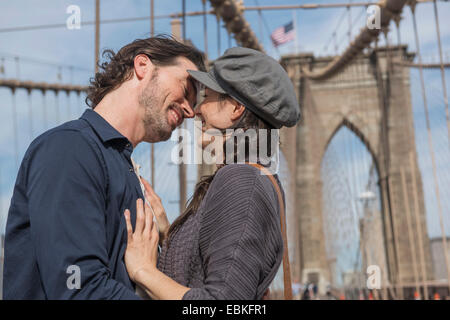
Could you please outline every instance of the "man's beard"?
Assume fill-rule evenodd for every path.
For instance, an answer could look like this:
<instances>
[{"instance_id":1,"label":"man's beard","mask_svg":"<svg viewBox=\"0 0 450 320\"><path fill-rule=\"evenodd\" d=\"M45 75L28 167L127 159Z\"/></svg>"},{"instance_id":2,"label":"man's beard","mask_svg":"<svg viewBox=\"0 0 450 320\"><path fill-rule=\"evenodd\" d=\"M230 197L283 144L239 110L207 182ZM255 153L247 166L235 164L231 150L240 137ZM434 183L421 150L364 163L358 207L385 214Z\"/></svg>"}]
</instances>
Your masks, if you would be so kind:
<instances>
[{"instance_id":1,"label":"man's beard","mask_svg":"<svg viewBox=\"0 0 450 320\"><path fill-rule=\"evenodd\" d=\"M165 141L169 139L172 133L171 125L168 122L167 114L166 110L162 109L163 101L158 85L157 74L155 73L144 90L141 93L138 98L139 103L144 109L144 116L143 121L145 133L144 137L144 141L149 142L154 142Z\"/></svg>"}]
</instances>

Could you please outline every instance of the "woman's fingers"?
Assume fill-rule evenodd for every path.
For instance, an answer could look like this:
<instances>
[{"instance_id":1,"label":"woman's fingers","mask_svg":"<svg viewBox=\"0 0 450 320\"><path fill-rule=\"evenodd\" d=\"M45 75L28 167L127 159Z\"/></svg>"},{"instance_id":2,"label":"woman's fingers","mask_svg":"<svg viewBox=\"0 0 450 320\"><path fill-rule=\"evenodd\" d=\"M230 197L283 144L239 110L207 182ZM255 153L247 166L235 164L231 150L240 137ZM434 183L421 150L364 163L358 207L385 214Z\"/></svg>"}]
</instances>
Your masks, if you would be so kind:
<instances>
[{"instance_id":1,"label":"woman's fingers","mask_svg":"<svg viewBox=\"0 0 450 320\"><path fill-rule=\"evenodd\" d=\"M141 178L141 182L142 180L145 190L145 194L147 201L151 203L156 201L161 202L161 200L157 194L155 192L147 180L145 180L142 176Z\"/></svg>"},{"instance_id":2,"label":"woman's fingers","mask_svg":"<svg viewBox=\"0 0 450 320\"><path fill-rule=\"evenodd\" d=\"M143 231L145 226L145 215L143 201L142 199L137 199L136 204L136 219L135 234L142 234Z\"/></svg>"},{"instance_id":3,"label":"woman's fingers","mask_svg":"<svg viewBox=\"0 0 450 320\"><path fill-rule=\"evenodd\" d=\"M130 212L127 208L124 213L125 217L127 231L128 241L129 243L132 238L133 232L133 231L130 219Z\"/></svg>"},{"instance_id":4,"label":"woman's fingers","mask_svg":"<svg viewBox=\"0 0 450 320\"><path fill-rule=\"evenodd\" d=\"M152 228L154 224L153 221L153 215L151 209L148 204L145 204L145 224L144 233L145 235L150 236L151 234Z\"/></svg>"},{"instance_id":5,"label":"woman's fingers","mask_svg":"<svg viewBox=\"0 0 450 320\"><path fill-rule=\"evenodd\" d=\"M156 245L159 241L159 234L156 223L153 223L151 231L151 238L154 242Z\"/></svg>"},{"instance_id":6,"label":"woman's fingers","mask_svg":"<svg viewBox=\"0 0 450 320\"><path fill-rule=\"evenodd\" d=\"M155 193L149 182L141 176L140 177L140 178L144 186L145 190L147 193L151 193L155 194Z\"/></svg>"},{"instance_id":7,"label":"woman's fingers","mask_svg":"<svg viewBox=\"0 0 450 320\"><path fill-rule=\"evenodd\" d=\"M165 217L165 211L160 198L154 191L150 184L142 177L141 176L141 181L143 182L145 189L145 197L147 201L151 206L156 217L157 218Z\"/></svg>"}]
</instances>

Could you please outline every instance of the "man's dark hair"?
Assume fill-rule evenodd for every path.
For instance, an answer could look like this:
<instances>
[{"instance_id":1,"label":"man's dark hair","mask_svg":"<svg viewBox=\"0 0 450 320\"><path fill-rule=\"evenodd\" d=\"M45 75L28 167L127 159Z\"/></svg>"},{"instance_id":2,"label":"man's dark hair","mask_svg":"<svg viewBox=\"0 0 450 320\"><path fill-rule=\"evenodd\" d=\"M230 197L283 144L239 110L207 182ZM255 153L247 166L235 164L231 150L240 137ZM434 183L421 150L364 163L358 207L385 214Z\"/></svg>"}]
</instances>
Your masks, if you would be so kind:
<instances>
[{"instance_id":1,"label":"man's dark hair","mask_svg":"<svg viewBox=\"0 0 450 320\"><path fill-rule=\"evenodd\" d=\"M117 88L124 82L130 79L133 75L134 59L138 54L146 54L155 66L165 66L174 65L177 57L185 57L195 64L199 70L205 71L204 59L202 53L191 45L184 44L169 36L159 35L159 36L143 39L138 39L123 47L115 54L113 50L108 49L103 51L102 57L106 57L107 61L99 64L99 72L96 73L94 78L90 78L90 85L87 91L86 103L94 109L99 102L103 99L105 95Z\"/></svg>"}]
</instances>

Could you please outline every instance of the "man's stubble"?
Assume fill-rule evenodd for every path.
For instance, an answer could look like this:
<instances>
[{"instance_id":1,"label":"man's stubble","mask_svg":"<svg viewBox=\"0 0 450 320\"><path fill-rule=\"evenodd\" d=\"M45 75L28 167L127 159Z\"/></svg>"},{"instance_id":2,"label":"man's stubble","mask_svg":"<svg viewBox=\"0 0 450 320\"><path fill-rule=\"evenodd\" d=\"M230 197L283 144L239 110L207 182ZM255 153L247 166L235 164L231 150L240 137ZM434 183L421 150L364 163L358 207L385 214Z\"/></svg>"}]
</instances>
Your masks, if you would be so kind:
<instances>
[{"instance_id":1,"label":"man's stubble","mask_svg":"<svg viewBox=\"0 0 450 320\"><path fill-rule=\"evenodd\" d=\"M157 69L155 70L148 84L138 97L138 101L141 107L144 108L144 116L143 121L145 133L143 140L147 142L154 142L165 141L169 139L172 133L171 125L168 123L167 110L163 110L163 98L160 90L159 89Z\"/></svg>"}]
</instances>

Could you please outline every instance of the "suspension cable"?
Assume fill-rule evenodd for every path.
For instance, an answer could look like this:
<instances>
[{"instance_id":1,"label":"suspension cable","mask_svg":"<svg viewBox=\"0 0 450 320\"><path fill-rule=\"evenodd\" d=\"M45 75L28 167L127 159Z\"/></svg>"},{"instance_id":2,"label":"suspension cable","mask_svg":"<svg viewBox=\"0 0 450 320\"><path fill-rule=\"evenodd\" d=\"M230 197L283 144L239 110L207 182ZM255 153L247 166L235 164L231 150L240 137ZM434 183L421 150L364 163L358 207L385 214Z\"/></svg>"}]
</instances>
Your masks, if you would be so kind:
<instances>
[{"instance_id":1,"label":"suspension cable","mask_svg":"<svg viewBox=\"0 0 450 320\"><path fill-rule=\"evenodd\" d=\"M445 105L446 119L448 135L448 139L449 147L450 149L450 124L449 111L447 91L446 85L445 72L444 68L442 48L439 23L438 15L437 4L436 0L434 0L433 3L435 19L436 27L437 39L439 52L440 66L442 86L444 101Z\"/></svg>"},{"instance_id":2,"label":"suspension cable","mask_svg":"<svg viewBox=\"0 0 450 320\"><path fill-rule=\"evenodd\" d=\"M12 107L13 127L14 137L15 165L18 172L19 166L19 155L18 129L17 110L16 91L13 89L11 89L12 93Z\"/></svg>"},{"instance_id":3,"label":"suspension cable","mask_svg":"<svg viewBox=\"0 0 450 320\"><path fill-rule=\"evenodd\" d=\"M30 141L32 140L34 135L33 130L33 121L32 106L31 89L30 89L26 91L28 92L28 111L29 123L30 137Z\"/></svg>"},{"instance_id":4,"label":"suspension cable","mask_svg":"<svg viewBox=\"0 0 450 320\"><path fill-rule=\"evenodd\" d=\"M67 91L67 117L68 121L72 120L71 109L71 108L70 91Z\"/></svg>"},{"instance_id":5,"label":"suspension cable","mask_svg":"<svg viewBox=\"0 0 450 320\"><path fill-rule=\"evenodd\" d=\"M278 55L281 56L281 54L277 46L275 46L271 40L271 32L264 15L263 16L263 12L260 10L258 10L259 18L260 23L262 19L262 23L267 33L269 39L270 39L269 43L271 44L272 48L274 48ZM259 4L258 0L254 0L255 3L258 7L259 5ZM262 32L262 30L259 31ZM260 28L261 30L261 25ZM262 34L261 35L262 37Z\"/></svg>"},{"instance_id":6,"label":"suspension cable","mask_svg":"<svg viewBox=\"0 0 450 320\"><path fill-rule=\"evenodd\" d=\"M206 5L206 0L202 0L203 10L204 14L203 15L203 21L204 45L204 49L206 60L208 60L208 47L207 28L207 24Z\"/></svg>"},{"instance_id":7,"label":"suspension cable","mask_svg":"<svg viewBox=\"0 0 450 320\"><path fill-rule=\"evenodd\" d=\"M217 26L217 45L218 57L220 57L221 53L221 35L220 20L220 16L218 15L216 16Z\"/></svg>"},{"instance_id":8,"label":"suspension cable","mask_svg":"<svg viewBox=\"0 0 450 320\"><path fill-rule=\"evenodd\" d=\"M413 150L410 150L409 155L409 160L410 164L409 164L412 169L412 181L414 205L414 214L416 222L416 226L418 235L419 251L419 256L421 263L421 270L423 283L424 299L428 301L428 294L427 273L425 259L424 248L423 244L422 224L419 217L419 205L417 185L416 170L417 165L415 161Z\"/></svg>"},{"instance_id":9,"label":"suspension cable","mask_svg":"<svg viewBox=\"0 0 450 320\"><path fill-rule=\"evenodd\" d=\"M407 189L405 174L404 166L401 166L400 169L401 183L403 194L404 205L407 224L409 242L410 246L409 246L413 264L413 272L415 288L417 293L421 292L420 291L419 286L419 278L418 274L416 256L417 258L416 245L414 239L412 227L411 214Z\"/></svg>"},{"instance_id":10,"label":"suspension cable","mask_svg":"<svg viewBox=\"0 0 450 320\"><path fill-rule=\"evenodd\" d=\"M56 106L55 114L57 125L59 125L60 119L59 101L59 98L58 91L55 91L55 108Z\"/></svg>"},{"instance_id":11,"label":"suspension cable","mask_svg":"<svg viewBox=\"0 0 450 320\"><path fill-rule=\"evenodd\" d=\"M47 117L47 113L46 96L46 91L42 91L43 95L42 103L43 109L44 125L44 130L47 130L48 126Z\"/></svg>"}]
</instances>

